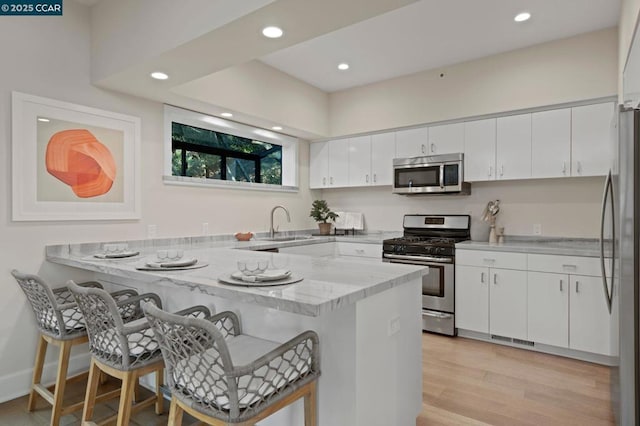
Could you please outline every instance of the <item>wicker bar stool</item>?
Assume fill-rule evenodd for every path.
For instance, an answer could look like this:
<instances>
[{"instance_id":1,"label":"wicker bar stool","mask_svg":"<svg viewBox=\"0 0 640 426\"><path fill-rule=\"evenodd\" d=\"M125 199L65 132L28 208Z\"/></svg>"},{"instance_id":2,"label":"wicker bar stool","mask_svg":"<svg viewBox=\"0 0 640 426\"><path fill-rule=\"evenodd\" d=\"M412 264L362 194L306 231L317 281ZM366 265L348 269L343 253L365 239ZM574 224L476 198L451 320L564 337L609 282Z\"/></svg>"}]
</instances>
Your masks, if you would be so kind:
<instances>
[{"instance_id":1,"label":"wicker bar stool","mask_svg":"<svg viewBox=\"0 0 640 426\"><path fill-rule=\"evenodd\" d=\"M13 269L11 273L25 294L34 314L39 332L39 336L31 388L28 403L28 410L33 412L38 394L52 406L51 425L57 426L62 416L82 409L84 402L63 406L65 384L88 378L86 372L71 377L67 377L70 354L72 346L86 343L88 339L83 317L67 287L51 288L46 282L36 275L25 274ZM46 352L49 344L60 347L55 385L44 386L41 382ZM137 295L134 290L123 290L111 294L118 300ZM79 284L84 287L103 288L98 282L88 282ZM119 391L99 395L101 401L115 397Z\"/></svg>"},{"instance_id":2,"label":"wicker bar stool","mask_svg":"<svg viewBox=\"0 0 640 426\"><path fill-rule=\"evenodd\" d=\"M314 331L306 331L282 344L242 334L239 320L233 312L223 312L208 319L183 318L166 312L150 304L144 304L143 308L158 341L166 364L168 381L172 394L169 422L169 426L181 426L184 411L201 421L215 426L228 425L251 425L304 396L305 426L316 426L316 383L320 374L318 336Z\"/></svg>"},{"instance_id":3,"label":"wicker bar stool","mask_svg":"<svg viewBox=\"0 0 640 426\"><path fill-rule=\"evenodd\" d=\"M93 415L100 371L122 380L118 415L102 420L100 424L112 422L117 416L117 426L128 425L132 413L153 403L157 414L162 414L163 406L163 397L161 391L164 373L164 364L158 344L140 306L141 302L162 306L159 297L153 293L141 294L117 303L104 289L80 287L72 281L68 281L68 286L85 318L89 337L89 346L92 356L82 418L83 423L90 422ZM139 377L143 376L152 372L156 372L156 393L151 397L132 405L134 399ZM211 316L210 312L205 306L197 306L176 313L179 315L188 315L205 318Z\"/></svg>"}]
</instances>

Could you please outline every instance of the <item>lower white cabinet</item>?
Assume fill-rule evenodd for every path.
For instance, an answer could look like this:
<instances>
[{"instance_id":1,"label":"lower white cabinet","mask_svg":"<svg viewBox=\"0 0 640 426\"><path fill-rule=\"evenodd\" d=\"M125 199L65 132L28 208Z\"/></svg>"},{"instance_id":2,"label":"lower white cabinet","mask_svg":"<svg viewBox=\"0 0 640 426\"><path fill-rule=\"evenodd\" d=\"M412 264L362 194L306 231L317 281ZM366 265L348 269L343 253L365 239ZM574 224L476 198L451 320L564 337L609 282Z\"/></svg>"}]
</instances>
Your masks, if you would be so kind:
<instances>
[{"instance_id":1,"label":"lower white cabinet","mask_svg":"<svg viewBox=\"0 0 640 426\"><path fill-rule=\"evenodd\" d=\"M531 271L527 273L528 287L527 295L528 340L544 344L562 347L568 347L569 343L569 275L563 274Z\"/></svg>"},{"instance_id":2,"label":"lower white cabinet","mask_svg":"<svg viewBox=\"0 0 640 426\"><path fill-rule=\"evenodd\" d=\"M495 335L527 340L527 278L526 271L499 269L490 268L489 301L489 328L490 334Z\"/></svg>"},{"instance_id":3,"label":"lower white cabinet","mask_svg":"<svg viewBox=\"0 0 640 426\"><path fill-rule=\"evenodd\" d=\"M489 268L485 267L462 265L456 265L455 272L455 297L456 327L468 330L484 333L489 333L489 290L488 286Z\"/></svg>"},{"instance_id":4,"label":"lower white cabinet","mask_svg":"<svg viewBox=\"0 0 640 426\"><path fill-rule=\"evenodd\" d=\"M458 249L456 255L456 327L462 329L596 354L610 356L616 355L616 321L609 312L605 300L599 258L545 255ZM606 261L606 270L610 272L610 261ZM614 307L618 297L614 294Z\"/></svg>"},{"instance_id":5,"label":"lower white cabinet","mask_svg":"<svg viewBox=\"0 0 640 426\"><path fill-rule=\"evenodd\" d=\"M611 324L611 316L606 305L601 277L579 276L570 276L569 313L569 348L589 352L611 355L615 352L612 347Z\"/></svg>"}]
</instances>

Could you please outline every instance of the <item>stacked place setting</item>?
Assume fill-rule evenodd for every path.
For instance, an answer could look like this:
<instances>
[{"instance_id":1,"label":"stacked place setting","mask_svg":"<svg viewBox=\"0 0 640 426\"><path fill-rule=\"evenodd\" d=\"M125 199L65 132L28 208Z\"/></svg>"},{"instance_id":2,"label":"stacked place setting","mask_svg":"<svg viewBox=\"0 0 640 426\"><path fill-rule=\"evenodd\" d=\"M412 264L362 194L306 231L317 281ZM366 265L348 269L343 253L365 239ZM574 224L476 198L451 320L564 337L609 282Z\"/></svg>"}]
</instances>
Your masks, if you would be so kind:
<instances>
[{"instance_id":1,"label":"stacked place setting","mask_svg":"<svg viewBox=\"0 0 640 426\"><path fill-rule=\"evenodd\" d=\"M152 257L145 260L144 264L139 265L135 268L139 270L156 271L162 271L181 270L196 269L206 267L208 264L204 262L200 262L197 258L184 256L184 251L180 249L168 249L166 250L158 250L155 257Z\"/></svg>"},{"instance_id":2,"label":"stacked place setting","mask_svg":"<svg viewBox=\"0 0 640 426\"><path fill-rule=\"evenodd\" d=\"M273 286L290 284L302 281L303 278L292 275L291 271L287 269L268 269L269 264L268 260L253 260L242 260L237 262L238 270L230 274L226 274L219 277L219 281L226 284L246 286Z\"/></svg>"},{"instance_id":3,"label":"stacked place setting","mask_svg":"<svg viewBox=\"0 0 640 426\"><path fill-rule=\"evenodd\" d=\"M127 243L111 243L107 244L103 244L102 248L102 252L94 254L93 257L99 259L120 259L133 257L139 255L139 251L136 251L129 248Z\"/></svg>"}]
</instances>

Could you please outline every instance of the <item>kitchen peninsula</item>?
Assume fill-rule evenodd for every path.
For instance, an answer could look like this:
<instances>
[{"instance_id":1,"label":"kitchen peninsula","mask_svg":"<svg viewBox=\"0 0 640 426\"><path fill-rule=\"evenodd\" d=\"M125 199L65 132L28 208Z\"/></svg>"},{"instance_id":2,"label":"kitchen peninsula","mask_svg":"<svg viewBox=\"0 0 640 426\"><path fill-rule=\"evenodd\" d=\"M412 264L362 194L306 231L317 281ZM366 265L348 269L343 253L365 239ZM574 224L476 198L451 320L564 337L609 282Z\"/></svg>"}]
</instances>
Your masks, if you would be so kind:
<instances>
[{"instance_id":1,"label":"kitchen peninsula","mask_svg":"<svg viewBox=\"0 0 640 426\"><path fill-rule=\"evenodd\" d=\"M321 370L318 392L318 425L413 425L422 407L422 382L420 372L422 367L420 310L421 276L429 271L422 267L374 262L267 252L260 250L328 242L327 238L280 242L252 241L244 243L205 237L190 239L129 241L129 248L140 252L140 256L124 259L98 260L93 255L101 250L101 243L47 246L47 261L92 272L94 278L114 287L125 286L157 293L170 312L196 303L214 307L217 311L232 310L240 315L244 333L282 342L304 330L313 329L320 336ZM220 283L217 278L236 271L237 260L267 260L271 268L290 269L293 275L304 279L300 282L284 286L262 287L237 286ZM202 268L180 271L144 271L135 269L156 255L157 249L183 248L185 257L193 257L208 265ZM302 425L302 402L300 401L262 421L261 425Z\"/></svg>"}]
</instances>

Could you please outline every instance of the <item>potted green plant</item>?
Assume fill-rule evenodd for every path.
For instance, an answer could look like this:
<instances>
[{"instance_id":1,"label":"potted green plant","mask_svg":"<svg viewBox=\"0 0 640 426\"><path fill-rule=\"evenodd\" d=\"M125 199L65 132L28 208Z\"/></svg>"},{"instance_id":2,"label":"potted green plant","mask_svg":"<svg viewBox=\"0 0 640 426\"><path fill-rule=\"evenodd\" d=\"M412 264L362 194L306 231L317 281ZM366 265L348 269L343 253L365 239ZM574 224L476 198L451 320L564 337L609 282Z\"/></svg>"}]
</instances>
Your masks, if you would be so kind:
<instances>
[{"instance_id":1,"label":"potted green plant","mask_svg":"<svg viewBox=\"0 0 640 426\"><path fill-rule=\"evenodd\" d=\"M320 230L320 235L329 235L331 228L331 224L326 222L329 220L334 221L339 216L330 210L325 200L314 200L312 204L312 208L310 212L310 216L317 222Z\"/></svg>"}]
</instances>

